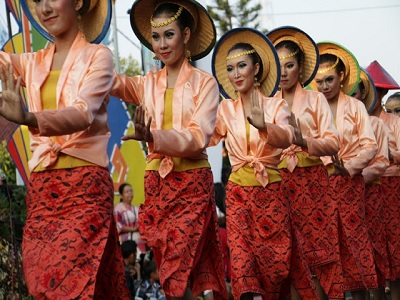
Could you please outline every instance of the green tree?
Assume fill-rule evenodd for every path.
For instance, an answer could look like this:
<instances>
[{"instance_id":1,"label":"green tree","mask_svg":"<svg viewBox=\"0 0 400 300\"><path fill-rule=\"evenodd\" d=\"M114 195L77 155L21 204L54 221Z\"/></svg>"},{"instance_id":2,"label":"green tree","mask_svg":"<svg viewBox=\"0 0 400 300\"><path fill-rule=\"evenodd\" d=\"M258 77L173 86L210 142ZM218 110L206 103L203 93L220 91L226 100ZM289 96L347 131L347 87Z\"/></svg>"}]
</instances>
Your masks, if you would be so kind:
<instances>
[{"instance_id":1,"label":"green tree","mask_svg":"<svg viewBox=\"0 0 400 300\"><path fill-rule=\"evenodd\" d=\"M236 2L227 0L217 0L215 5L207 5L207 9L216 24L217 29L221 35L233 28L238 27L252 27L266 33L267 30L260 28L260 25L258 21L259 13L262 7L258 0L254 0L250 1L246 0L237 0Z\"/></svg>"},{"instance_id":2,"label":"green tree","mask_svg":"<svg viewBox=\"0 0 400 300\"><path fill-rule=\"evenodd\" d=\"M128 76L133 76L142 74L142 70L140 66L138 61L131 56L133 55L130 55L126 58L121 58L120 61L120 72ZM134 117L135 113L136 105L130 103L126 103L127 107L128 110L132 118Z\"/></svg>"}]
</instances>

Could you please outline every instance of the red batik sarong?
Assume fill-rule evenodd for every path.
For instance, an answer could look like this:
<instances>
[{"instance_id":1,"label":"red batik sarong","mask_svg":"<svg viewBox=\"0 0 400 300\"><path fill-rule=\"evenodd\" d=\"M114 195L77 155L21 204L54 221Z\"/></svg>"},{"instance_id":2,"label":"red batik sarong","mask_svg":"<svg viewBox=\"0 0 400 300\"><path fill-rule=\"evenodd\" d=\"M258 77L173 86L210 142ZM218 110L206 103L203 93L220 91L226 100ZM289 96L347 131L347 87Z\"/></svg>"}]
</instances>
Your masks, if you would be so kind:
<instances>
[{"instance_id":1,"label":"red batik sarong","mask_svg":"<svg viewBox=\"0 0 400 300\"><path fill-rule=\"evenodd\" d=\"M312 299L316 297L316 292L314 283L310 274L315 274L320 282L321 286L330 298L339 298L343 297L343 290L341 285L335 277L335 272L338 267L340 271L339 241L338 230L338 214L337 203L330 198L327 193L329 189L329 178L326 169L322 164L308 167L296 167L292 173L286 169L281 169L282 179L281 187L283 195L289 200L291 225L293 234L293 244L290 274L290 278L293 285L299 294L303 299Z\"/></svg>"},{"instance_id":2,"label":"red batik sarong","mask_svg":"<svg viewBox=\"0 0 400 300\"><path fill-rule=\"evenodd\" d=\"M180 172L172 172L162 179L157 171L145 171L145 203L139 208L139 228L141 236L153 250L155 259L159 270L160 282L166 294L170 297L183 297L186 287L190 287L194 296L206 290L213 290L215 299L227 298L224 272L223 257L219 236L215 202L213 176L211 170L207 168L201 168Z\"/></svg>"},{"instance_id":3,"label":"red batik sarong","mask_svg":"<svg viewBox=\"0 0 400 300\"><path fill-rule=\"evenodd\" d=\"M37 299L65 300L70 299L130 299L126 283L121 251L118 245L118 236L113 216L113 184L108 171L100 167L90 166L76 168L45 171L31 174L26 197L27 215L23 238L23 267L29 293Z\"/></svg>"},{"instance_id":4,"label":"red batik sarong","mask_svg":"<svg viewBox=\"0 0 400 300\"><path fill-rule=\"evenodd\" d=\"M400 176L381 176L381 182L383 189L384 193L381 197L384 199L384 203L386 230L388 245L388 256L390 267L390 276L386 279L390 281L394 281L400 278Z\"/></svg>"},{"instance_id":5,"label":"red batik sarong","mask_svg":"<svg viewBox=\"0 0 400 300\"><path fill-rule=\"evenodd\" d=\"M264 300L279 299L279 293L283 282L289 273L291 250L291 238L288 205L286 199L281 196L279 182L270 184L266 187L256 186L241 186L229 181L227 185L226 200L228 243L231 260L231 280L232 292L234 299L239 299L245 293L252 293L261 294Z\"/></svg>"},{"instance_id":6,"label":"red batik sarong","mask_svg":"<svg viewBox=\"0 0 400 300\"><path fill-rule=\"evenodd\" d=\"M365 220L365 187L362 175L357 175L352 178L348 176L337 176L333 175L329 177L330 181L330 185L329 194L332 199L337 202L339 211L339 231L340 255L343 272L343 286L345 291L353 291L363 289L373 289L378 287L376 268L374 260L373 249L367 230L367 226Z\"/></svg>"},{"instance_id":7,"label":"red batik sarong","mask_svg":"<svg viewBox=\"0 0 400 300\"><path fill-rule=\"evenodd\" d=\"M374 251L375 262L377 267L378 279L379 286L385 286L385 279L390 277L390 269L388 253L388 246L386 230L384 204L383 188L381 184L371 184L366 186L365 191L365 214L367 227Z\"/></svg>"}]
</instances>

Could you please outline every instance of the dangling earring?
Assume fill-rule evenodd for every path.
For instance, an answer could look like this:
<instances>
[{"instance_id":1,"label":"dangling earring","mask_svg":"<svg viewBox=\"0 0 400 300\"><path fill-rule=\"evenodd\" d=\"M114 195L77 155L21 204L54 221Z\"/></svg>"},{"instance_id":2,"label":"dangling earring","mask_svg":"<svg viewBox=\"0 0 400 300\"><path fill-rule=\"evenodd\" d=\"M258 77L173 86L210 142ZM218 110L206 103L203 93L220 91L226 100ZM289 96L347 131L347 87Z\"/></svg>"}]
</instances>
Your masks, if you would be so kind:
<instances>
[{"instance_id":1,"label":"dangling earring","mask_svg":"<svg viewBox=\"0 0 400 300\"><path fill-rule=\"evenodd\" d=\"M187 59L191 62L191 54L190 50L185 50L185 55Z\"/></svg>"},{"instance_id":2,"label":"dangling earring","mask_svg":"<svg viewBox=\"0 0 400 300\"><path fill-rule=\"evenodd\" d=\"M155 55L153 58L153 60L157 61L161 60Z\"/></svg>"},{"instance_id":3,"label":"dangling earring","mask_svg":"<svg viewBox=\"0 0 400 300\"><path fill-rule=\"evenodd\" d=\"M237 99L238 95L238 91L236 90L234 90L235 96Z\"/></svg>"},{"instance_id":4,"label":"dangling earring","mask_svg":"<svg viewBox=\"0 0 400 300\"><path fill-rule=\"evenodd\" d=\"M340 89L342 89L343 88L343 84L340 84Z\"/></svg>"},{"instance_id":5,"label":"dangling earring","mask_svg":"<svg viewBox=\"0 0 400 300\"><path fill-rule=\"evenodd\" d=\"M254 77L254 85L253 83L254 87L254 88L258 89L260 85L260 83L258 81L257 77Z\"/></svg>"}]
</instances>

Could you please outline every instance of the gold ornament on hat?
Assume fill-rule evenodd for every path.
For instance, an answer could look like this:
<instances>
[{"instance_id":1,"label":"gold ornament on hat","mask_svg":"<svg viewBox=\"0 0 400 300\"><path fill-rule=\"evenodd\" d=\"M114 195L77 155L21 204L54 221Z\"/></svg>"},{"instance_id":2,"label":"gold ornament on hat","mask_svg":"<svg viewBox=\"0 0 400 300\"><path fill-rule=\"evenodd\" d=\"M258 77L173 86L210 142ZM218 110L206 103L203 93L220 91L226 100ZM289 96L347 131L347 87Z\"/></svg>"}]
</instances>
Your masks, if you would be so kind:
<instances>
[{"instance_id":1,"label":"gold ornament on hat","mask_svg":"<svg viewBox=\"0 0 400 300\"><path fill-rule=\"evenodd\" d=\"M326 68L320 68L318 71L319 74L325 73L333 69L338 65L339 61L339 57L338 56L334 64Z\"/></svg>"},{"instance_id":2,"label":"gold ornament on hat","mask_svg":"<svg viewBox=\"0 0 400 300\"><path fill-rule=\"evenodd\" d=\"M243 56L248 55L254 53L256 53L256 50L254 49L250 50L248 50L241 52L237 54L226 57L226 59L227 61L233 59Z\"/></svg>"},{"instance_id":3,"label":"gold ornament on hat","mask_svg":"<svg viewBox=\"0 0 400 300\"><path fill-rule=\"evenodd\" d=\"M175 15L164 21L159 23L155 23L153 20L153 16L151 16L150 23L153 28L158 28L166 26L177 20L181 14L183 10L183 7L181 6L179 6L179 8Z\"/></svg>"}]
</instances>

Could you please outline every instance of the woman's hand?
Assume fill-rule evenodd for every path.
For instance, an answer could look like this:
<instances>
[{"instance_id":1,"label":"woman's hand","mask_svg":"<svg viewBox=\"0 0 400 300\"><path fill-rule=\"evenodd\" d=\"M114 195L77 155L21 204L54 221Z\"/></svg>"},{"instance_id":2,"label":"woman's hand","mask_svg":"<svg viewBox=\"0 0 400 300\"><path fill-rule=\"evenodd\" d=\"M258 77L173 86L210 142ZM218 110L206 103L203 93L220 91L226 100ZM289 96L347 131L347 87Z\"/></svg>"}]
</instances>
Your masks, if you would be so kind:
<instances>
[{"instance_id":1,"label":"woman's hand","mask_svg":"<svg viewBox=\"0 0 400 300\"><path fill-rule=\"evenodd\" d=\"M20 76L15 84L14 78L14 74L13 67L9 64L7 64L5 73L0 66L0 77L2 88L2 104L0 107L0 115L12 122L19 124L26 124L26 118L27 112L26 112L19 92L21 79Z\"/></svg>"},{"instance_id":2,"label":"woman's hand","mask_svg":"<svg viewBox=\"0 0 400 300\"><path fill-rule=\"evenodd\" d=\"M295 138L294 144L299 146L303 148L307 148L307 143L304 139L302 135L300 124L300 122L298 118L296 120L296 117L294 113L293 114L292 112L289 120L289 124L294 128Z\"/></svg>"},{"instance_id":3,"label":"woman's hand","mask_svg":"<svg viewBox=\"0 0 400 300\"><path fill-rule=\"evenodd\" d=\"M259 100L257 91L255 88L250 99L251 103L251 116L247 117L247 119L251 125L262 131L266 131L267 127L264 120L264 115L263 102L261 102L261 106Z\"/></svg>"},{"instance_id":4,"label":"woman's hand","mask_svg":"<svg viewBox=\"0 0 400 300\"><path fill-rule=\"evenodd\" d=\"M135 139L134 140L149 142L153 142L153 137L150 128L152 117L149 117L147 124L145 122L145 111L141 104L136 109L134 120L134 122L135 132L132 134L123 136L122 139L123 140Z\"/></svg>"},{"instance_id":5,"label":"woman's hand","mask_svg":"<svg viewBox=\"0 0 400 300\"><path fill-rule=\"evenodd\" d=\"M339 158L337 154L333 155L332 155L331 159L334 166L334 172L330 175L338 175L349 176L349 172L348 171L344 166L343 160Z\"/></svg>"}]
</instances>

